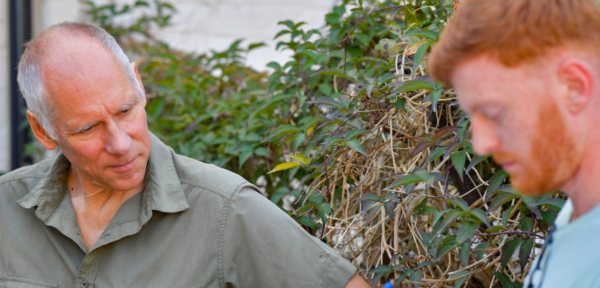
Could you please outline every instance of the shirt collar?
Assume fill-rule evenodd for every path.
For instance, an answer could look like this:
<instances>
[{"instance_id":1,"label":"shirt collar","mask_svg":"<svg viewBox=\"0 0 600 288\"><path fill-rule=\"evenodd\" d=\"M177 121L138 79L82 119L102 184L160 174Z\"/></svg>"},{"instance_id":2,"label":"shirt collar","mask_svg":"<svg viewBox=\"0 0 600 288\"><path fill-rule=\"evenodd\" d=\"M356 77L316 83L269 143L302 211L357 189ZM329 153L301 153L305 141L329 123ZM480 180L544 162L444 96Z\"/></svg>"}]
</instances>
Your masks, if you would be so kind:
<instances>
[{"instance_id":1,"label":"shirt collar","mask_svg":"<svg viewBox=\"0 0 600 288\"><path fill-rule=\"evenodd\" d=\"M565 203L558 214L554 224L556 230L557 229L561 229L561 228L566 226L569 224L572 217L573 211L573 207L571 199L569 198Z\"/></svg>"},{"instance_id":2,"label":"shirt collar","mask_svg":"<svg viewBox=\"0 0 600 288\"><path fill-rule=\"evenodd\" d=\"M151 215L150 211L154 210L166 213L174 213L183 211L189 208L189 204L185 195L175 168L174 160L175 154L171 148L166 145L151 133L152 146L145 176L145 186L142 197L142 210L146 211L145 215L149 218ZM51 214L55 212L63 198L67 189L67 179L70 163L63 153L59 153L51 167L41 182L27 194L16 202L28 210L33 207L37 207L35 212L36 216L45 222Z\"/></svg>"}]
</instances>

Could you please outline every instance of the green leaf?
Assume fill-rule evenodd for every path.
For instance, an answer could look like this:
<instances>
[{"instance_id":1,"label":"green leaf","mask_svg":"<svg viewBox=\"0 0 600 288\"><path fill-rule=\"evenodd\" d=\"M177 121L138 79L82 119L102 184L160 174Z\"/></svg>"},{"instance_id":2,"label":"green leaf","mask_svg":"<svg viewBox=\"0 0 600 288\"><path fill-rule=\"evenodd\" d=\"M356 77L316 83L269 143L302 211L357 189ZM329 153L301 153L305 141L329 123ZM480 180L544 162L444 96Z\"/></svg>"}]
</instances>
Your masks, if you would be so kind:
<instances>
[{"instance_id":1,"label":"green leaf","mask_svg":"<svg viewBox=\"0 0 600 288\"><path fill-rule=\"evenodd\" d=\"M353 150L358 152L364 155L364 156L368 156L368 155L365 151L360 142L360 140L356 139L349 139L351 140L346 140L346 144Z\"/></svg>"},{"instance_id":2,"label":"green leaf","mask_svg":"<svg viewBox=\"0 0 600 288\"><path fill-rule=\"evenodd\" d=\"M316 222L311 218L307 216L302 216L297 219L298 222L307 226L314 230L316 230L317 224L316 226Z\"/></svg>"},{"instance_id":3,"label":"green leaf","mask_svg":"<svg viewBox=\"0 0 600 288\"><path fill-rule=\"evenodd\" d=\"M267 149L263 147L258 147L254 150L254 154L260 156L269 157L271 156Z\"/></svg>"},{"instance_id":4,"label":"green leaf","mask_svg":"<svg viewBox=\"0 0 600 288\"><path fill-rule=\"evenodd\" d=\"M379 43L375 46L374 51L375 56L379 58L384 60L389 61L394 53L394 46L396 45L396 41L389 39L384 39L386 38L382 39L381 39Z\"/></svg>"},{"instance_id":5,"label":"green leaf","mask_svg":"<svg viewBox=\"0 0 600 288\"><path fill-rule=\"evenodd\" d=\"M473 216L480 220L481 222L485 224L489 227L491 228L492 227L487 217L486 213L482 210L478 208L474 208L467 213L469 213Z\"/></svg>"},{"instance_id":6,"label":"green leaf","mask_svg":"<svg viewBox=\"0 0 600 288\"><path fill-rule=\"evenodd\" d=\"M426 162L428 163L437 159L442 156L445 152L445 148L443 147L437 147L434 151L430 153L429 157L428 157Z\"/></svg>"},{"instance_id":7,"label":"green leaf","mask_svg":"<svg viewBox=\"0 0 600 288\"><path fill-rule=\"evenodd\" d=\"M424 261L420 263L419 263L415 269L416 270L418 270L426 266L439 265L439 264L434 262L428 261Z\"/></svg>"},{"instance_id":8,"label":"green leaf","mask_svg":"<svg viewBox=\"0 0 600 288\"><path fill-rule=\"evenodd\" d=\"M438 235L452 222L458 217L468 212L459 211L461 210L451 209L453 210L448 211L445 216L438 230L434 235L434 237Z\"/></svg>"},{"instance_id":9,"label":"green leaf","mask_svg":"<svg viewBox=\"0 0 600 288\"><path fill-rule=\"evenodd\" d=\"M273 62L269 62L266 66L272 68L277 71L282 69L281 65L279 63L272 61Z\"/></svg>"},{"instance_id":10,"label":"green leaf","mask_svg":"<svg viewBox=\"0 0 600 288\"><path fill-rule=\"evenodd\" d=\"M423 180L420 178L414 175L406 175L395 181L387 187L384 189L389 189L404 185L412 183L422 182Z\"/></svg>"},{"instance_id":11,"label":"green leaf","mask_svg":"<svg viewBox=\"0 0 600 288\"><path fill-rule=\"evenodd\" d=\"M237 167L241 170L242 167L245 162L252 156L253 152L252 150L248 150L250 151L245 151L240 154L239 161L239 167Z\"/></svg>"},{"instance_id":12,"label":"green leaf","mask_svg":"<svg viewBox=\"0 0 600 288\"><path fill-rule=\"evenodd\" d=\"M477 155L474 156L471 161L467 167L465 173L467 173L476 165L480 163L484 160L485 160L490 157L489 156L485 156L485 157Z\"/></svg>"},{"instance_id":13,"label":"green leaf","mask_svg":"<svg viewBox=\"0 0 600 288\"><path fill-rule=\"evenodd\" d=\"M454 235L453 236L449 236L444 239L441 243L437 253L436 257L438 261L447 253L453 249L457 246L456 237L458 236Z\"/></svg>"},{"instance_id":14,"label":"green leaf","mask_svg":"<svg viewBox=\"0 0 600 288\"><path fill-rule=\"evenodd\" d=\"M325 203L318 204L317 207L320 216L322 220L322 222L324 226L326 222L327 224L327 216L332 213L331 207L329 203L325 202Z\"/></svg>"},{"instance_id":15,"label":"green leaf","mask_svg":"<svg viewBox=\"0 0 600 288\"><path fill-rule=\"evenodd\" d=\"M464 242L460 247L459 252L459 257L463 266L464 267L465 267L469 265L469 260L471 252L470 244L468 242Z\"/></svg>"},{"instance_id":16,"label":"green leaf","mask_svg":"<svg viewBox=\"0 0 600 288\"><path fill-rule=\"evenodd\" d=\"M310 160L304 156L300 153L296 153L292 155L286 155L292 159L299 161L299 162L304 164L307 165L310 163Z\"/></svg>"},{"instance_id":17,"label":"green leaf","mask_svg":"<svg viewBox=\"0 0 600 288\"><path fill-rule=\"evenodd\" d=\"M439 35L434 32L429 30L419 29L418 30L414 30L404 35L407 36L416 36L425 37L429 38L433 40L437 40L438 36Z\"/></svg>"},{"instance_id":18,"label":"green leaf","mask_svg":"<svg viewBox=\"0 0 600 288\"><path fill-rule=\"evenodd\" d=\"M466 158L466 151L462 150L454 153L450 156L454 167L457 171L462 182L463 180L464 169Z\"/></svg>"},{"instance_id":19,"label":"green leaf","mask_svg":"<svg viewBox=\"0 0 600 288\"><path fill-rule=\"evenodd\" d=\"M526 265L529 261L530 256L534 245L534 240L532 239L528 239L522 242L521 245L519 253L519 261L521 268L522 271L524 271Z\"/></svg>"},{"instance_id":20,"label":"green leaf","mask_svg":"<svg viewBox=\"0 0 600 288\"><path fill-rule=\"evenodd\" d=\"M395 23L391 23L390 25L389 23L389 28L390 32L398 36L403 36L402 33L401 27L397 24Z\"/></svg>"},{"instance_id":21,"label":"green leaf","mask_svg":"<svg viewBox=\"0 0 600 288\"><path fill-rule=\"evenodd\" d=\"M484 250L490 248L490 243L486 241L477 245L475 249L475 253L478 260L480 260L484 257L482 256L488 252Z\"/></svg>"},{"instance_id":22,"label":"green leaf","mask_svg":"<svg viewBox=\"0 0 600 288\"><path fill-rule=\"evenodd\" d=\"M466 275L470 274L471 271L467 272L468 271L460 271L460 272L450 275L450 279L459 279L455 284L454 288L460 288L468 278Z\"/></svg>"},{"instance_id":23,"label":"green leaf","mask_svg":"<svg viewBox=\"0 0 600 288\"><path fill-rule=\"evenodd\" d=\"M264 142L275 137L296 132L300 132L300 130L296 127L292 125L283 125L279 127L273 132L264 140L261 142Z\"/></svg>"},{"instance_id":24,"label":"green leaf","mask_svg":"<svg viewBox=\"0 0 600 288\"><path fill-rule=\"evenodd\" d=\"M493 274L498 280L500 282L503 284L507 284L511 283L510 277L503 273L498 271L492 271Z\"/></svg>"},{"instance_id":25,"label":"green leaf","mask_svg":"<svg viewBox=\"0 0 600 288\"><path fill-rule=\"evenodd\" d=\"M413 81L406 82L399 88L398 93L403 93L411 91L422 90L432 90L433 88L431 84L429 82L421 80L411 80Z\"/></svg>"},{"instance_id":26,"label":"green leaf","mask_svg":"<svg viewBox=\"0 0 600 288\"><path fill-rule=\"evenodd\" d=\"M533 213L540 219L544 218L543 217L539 208L536 202L536 198L535 197L527 196L522 196L521 199L525 204L529 210Z\"/></svg>"},{"instance_id":27,"label":"green leaf","mask_svg":"<svg viewBox=\"0 0 600 288\"><path fill-rule=\"evenodd\" d=\"M488 211L492 211L504 204L515 199L520 198L518 197L520 196L509 193L504 192L497 194L497 195L492 201L492 202L489 207Z\"/></svg>"},{"instance_id":28,"label":"green leaf","mask_svg":"<svg viewBox=\"0 0 600 288\"><path fill-rule=\"evenodd\" d=\"M349 80L353 82L354 82L354 79L346 75L342 72L338 70L334 69L326 69L328 70L323 70L313 74L310 77L321 74L322 75L331 75L341 77Z\"/></svg>"},{"instance_id":29,"label":"green leaf","mask_svg":"<svg viewBox=\"0 0 600 288\"><path fill-rule=\"evenodd\" d=\"M539 206L540 205L545 205L552 206L559 209L562 209L563 206L566 201L566 200L559 198L546 198L548 199L543 199L539 201L538 200L536 204Z\"/></svg>"},{"instance_id":30,"label":"green leaf","mask_svg":"<svg viewBox=\"0 0 600 288\"><path fill-rule=\"evenodd\" d=\"M294 137L293 150L296 151L299 145L305 141L306 139L306 134L304 133L297 133Z\"/></svg>"},{"instance_id":31,"label":"green leaf","mask_svg":"<svg viewBox=\"0 0 600 288\"><path fill-rule=\"evenodd\" d=\"M285 163L284 163L277 165L274 169L267 173L268 174L275 172L292 168L303 165L302 163L294 162L287 162Z\"/></svg>"},{"instance_id":32,"label":"green leaf","mask_svg":"<svg viewBox=\"0 0 600 288\"><path fill-rule=\"evenodd\" d=\"M358 129L356 130L352 130L347 133L345 137L346 141L347 140L351 139L359 135L365 134L366 133L370 133L370 131L368 130L362 129Z\"/></svg>"},{"instance_id":33,"label":"green leaf","mask_svg":"<svg viewBox=\"0 0 600 288\"><path fill-rule=\"evenodd\" d=\"M314 100L306 102L308 104L315 104L324 105L333 106L341 108L345 108L344 107L342 104L342 103L336 101L330 98L324 97L325 98L321 98Z\"/></svg>"},{"instance_id":34,"label":"green leaf","mask_svg":"<svg viewBox=\"0 0 600 288\"><path fill-rule=\"evenodd\" d=\"M314 44L309 42L307 42L302 44L297 47L296 52L301 52L306 49L313 50L316 48Z\"/></svg>"},{"instance_id":35,"label":"green leaf","mask_svg":"<svg viewBox=\"0 0 600 288\"><path fill-rule=\"evenodd\" d=\"M321 92L325 95L327 96L331 95L332 91L332 90L331 86L327 83L323 83L318 86L318 87Z\"/></svg>"},{"instance_id":36,"label":"green leaf","mask_svg":"<svg viewBox=\"0 0 600 288\"><path fill-rule=\"evenodd\" d=\"M468 211L469 210L469 206L467 202L464 200L460 198L453 198L449 199L445 199L444 201L448 203L452 204L456 207L460 208L464 211Z\"/></svg>"},{"instance_id":37,"label":"green leaf","mask_svg":"<svg viewBox=\"0 0 600 288\"><path fill-rule=\"evenodd\" d=\"M392 104L392 105L400 110L406 111L406 98L398 97L396 101L390 104Z\"/></svg>"},{"instance_id":38,"label":"green leaf","mask_svg":"<svg viewBox=\"0 0 600 288\"><path fill-rule=\"evenodd\" d=\"M510 217L510 213L512 209L507 209L507 210L503 212L502 217L502 226L505 227L506 227L506 226L508 219L509 215Z\"/></svg>"},{"instance_id":39,"label":"green leaf","mask_svg":"<svg viewBox=\"0 0 600 288\"><path fill-rule=\"evenodd\" d=\"M324 117L311 117L304 125L304 131L308 132L306 134L310 135L310 133L308 133L309 128L310 128L318 124L319 123L324 121L328 119Z\"/></svg>"},{"instance_id":40,"label":"green leaf","mask_svg":"<svg viewBox=\"0 0 600 288\"><path fill-rule=\"evenodd\" d=\"M501 264L501 268L504 269L514 253L516 249L522 241L522 239L520 238L519 238L511 240L502 247Z\"/></svg>"},{"instance_id":41,"label":"green leaf","mask_svg":"<svg viewBox=\"0 0 600 288\"><path fill-rule=\"evenodd\" d=\"M543 220L545 221L548 226L552 226L553 225L557 215L555 212L551 211L542 211Z\"/></svg>"},{"instance_id":42,"label":"green leaf","mask_svg":"<svg viewBox=\"0 0 600 288\"><path fill-rule=\"evenodd\" d=\"M478 224L471 222L466 222L462 224L457 233L457 240L456 238L457 243L463 243L464 241L472 238L479 227L479 224Z\"/></svg>"},{"instance_id":43,"label":"green leaf","mask_svg":"<svg viewBox=\"0 0 600 288\"><path fill-rule=\"evenodd\" d=\"M532 219L529 217L524 217L520 219L520 229L523 231L529 231L532 225Z\"/></svg>"},{"instance_id":44,"label":"green leaf","mask_svg":"<svg viewBox=\"0 0 600 288\"><path fill-rule=\"evenodd\" d=\"M436 89L432 91L431 98L431 103L433 110L433 111L437 113L437 104L442 94L443 90L444 89Z\"/></svg>"},{"instance_id":45,"label":"green leaf","mask_svg":"<svg viewBox=\"0 0 600 288\"><path fill-rule=\"evenodd\" d=\"M420 65L426 50L428 49L432 42L431 41L425 43L420 46L415 54L414 59L414 63L412 71L412 75L414 76L418 69Z\"/></svg>"},{"instance_id":46,"label":"green leaf","mask_svg":"<svg viewBox=\"0 0 600 288\"><path fill-rule=\"evenodd\" d=\"M336 143L342 142L345 140L339 137L333 137L331 138L330 138L326 145L324 147L323 151L327 151L328 148L332 145Z\"/></svg>"},{"instance_id":47,"label":"green leaf","mask_svg":"<svg viewBox=\"0 0 600 288\"><path fill-rule=\"evenodd\" d=\"M491 177L489 181L490 185L488 187L487 193L495 192L498 188L508 176L508 175L503 169L499 170Z\"/></svg>"},{"instance_id":48,"label":"green leaf","mask_svg":"<svg viewBox=\"0 0 600 288\"><path fill-rule=\"evenodd\" d=\"M417 271L410 275L409 280L413 282L420 282L422 278L422 273L421 271ZM421 285L417 283L413 283L413 287L415 288L419 288L420 286Z\"/></svg>"}]
</instances>

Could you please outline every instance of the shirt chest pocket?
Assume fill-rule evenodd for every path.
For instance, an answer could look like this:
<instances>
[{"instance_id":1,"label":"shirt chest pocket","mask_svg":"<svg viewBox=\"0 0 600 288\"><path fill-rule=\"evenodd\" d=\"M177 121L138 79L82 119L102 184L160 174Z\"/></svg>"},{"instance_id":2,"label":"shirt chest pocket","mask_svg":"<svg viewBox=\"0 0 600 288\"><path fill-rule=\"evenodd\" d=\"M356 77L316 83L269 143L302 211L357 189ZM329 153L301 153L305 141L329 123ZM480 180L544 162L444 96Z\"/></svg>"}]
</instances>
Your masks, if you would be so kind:
<instances>
[{"instance_id":1,"label":"shirt chest pocket","mask_svg":"<svg viewBox=\"0 0 600 288\"><path fill-rule=\"evenodd\" d=\"M0 277L0 288L58 288L58 285L29 279L14 277Z\"/></svg>"}]
</instances>

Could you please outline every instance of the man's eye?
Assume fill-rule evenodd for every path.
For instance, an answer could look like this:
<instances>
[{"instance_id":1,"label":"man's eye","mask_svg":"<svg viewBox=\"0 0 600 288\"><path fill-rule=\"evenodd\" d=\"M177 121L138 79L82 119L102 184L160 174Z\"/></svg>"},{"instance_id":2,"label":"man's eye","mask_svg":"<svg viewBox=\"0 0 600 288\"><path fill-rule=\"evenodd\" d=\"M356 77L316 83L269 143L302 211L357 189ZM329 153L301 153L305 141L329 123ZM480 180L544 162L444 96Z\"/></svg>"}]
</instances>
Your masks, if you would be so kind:
<instances>
[{"instance_id":1,"label":"man's eye","mask_svg":"<svg viewBox=\"0 0 600 288\"><path fill-rule=\"evenodd\" d=\"M119 113L124 114L128 114L126 113L130 112L131 109L127 109L123 110Z\"/></svg>"},{"instance_id":2,"label":"man's eye","mask_svg":"<svg viewBox=\"0 0 600 288\"><path fill-rule=\"evenodd\" d=\"M482 113L485 117L491 120L498 121L500 121L501 120L504 113L503 109L499 109L496 108L492 109L483 110Z\"/></svg>"},{"instance_id":3,"label":"man's eye","mask_svg":"<svg viewBox=\"0 0 600 288\"><path fill-rule=\"evenodd\" d=\"M91 131L94 126L94 125L91 126L83 130L83 132L87 132Z\"/></svg>"}]
</instances>

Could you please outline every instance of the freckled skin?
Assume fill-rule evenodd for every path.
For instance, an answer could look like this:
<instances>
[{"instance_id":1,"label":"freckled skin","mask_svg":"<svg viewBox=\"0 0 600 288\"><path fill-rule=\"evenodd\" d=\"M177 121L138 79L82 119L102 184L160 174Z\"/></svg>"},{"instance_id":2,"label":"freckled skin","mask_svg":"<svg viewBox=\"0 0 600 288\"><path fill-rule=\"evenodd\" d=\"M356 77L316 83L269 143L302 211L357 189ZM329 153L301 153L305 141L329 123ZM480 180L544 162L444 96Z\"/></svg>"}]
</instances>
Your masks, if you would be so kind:
<instances>
[{"instance_id":1,"label":"freckled skin","mask_svg":"<svg viewBox=\"0 0 600 288\"><path fill-rule=\"evenodd\" d=\"M569 89L558 78L553 67L559 64L552 62L547 63L548 67L540 67L541 63L510 68L486 57L481 56L459 66L452 77L462 108L471 113L472 120L472 139L476 153L483 155L491 153L496 163L507 164L514 188L525 194L543 194L560 188L573 177L581 163L583 148L581 143L576 142L578 135L567 120L568 112L560 105Z\"/></svg>"}]
</instances>

